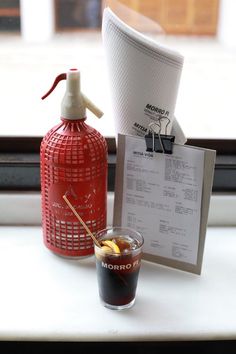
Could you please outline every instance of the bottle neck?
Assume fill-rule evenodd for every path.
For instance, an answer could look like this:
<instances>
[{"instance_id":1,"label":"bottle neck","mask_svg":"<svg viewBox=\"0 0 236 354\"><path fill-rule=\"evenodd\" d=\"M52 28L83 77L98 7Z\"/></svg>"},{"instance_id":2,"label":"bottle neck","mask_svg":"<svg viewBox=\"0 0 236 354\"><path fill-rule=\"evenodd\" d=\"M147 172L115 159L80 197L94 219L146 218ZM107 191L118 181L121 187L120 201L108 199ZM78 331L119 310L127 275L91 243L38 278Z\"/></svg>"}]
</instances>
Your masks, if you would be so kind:
<instances>
[{"instance_id":1,"label":"bottle neck","mask_svg":"<svg viewBox=\"0 0 236 354\"><path fill-rule=\"evenodd\" d=\"M79 119L75 119L71 120L73 119L69 119L62 117L60 118L62 122L67 123L84 123L86 121L87 117L86 117Z\"/></svg>"}]
</instances>

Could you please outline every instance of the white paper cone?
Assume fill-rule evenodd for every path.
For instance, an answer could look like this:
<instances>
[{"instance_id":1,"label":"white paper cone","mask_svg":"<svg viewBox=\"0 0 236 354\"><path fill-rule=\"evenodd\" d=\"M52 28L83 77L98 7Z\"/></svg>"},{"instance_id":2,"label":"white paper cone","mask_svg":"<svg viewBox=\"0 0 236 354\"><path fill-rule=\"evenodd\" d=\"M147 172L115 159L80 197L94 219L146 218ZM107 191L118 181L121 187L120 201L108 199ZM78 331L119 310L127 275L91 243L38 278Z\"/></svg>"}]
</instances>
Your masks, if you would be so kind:
<instances>
[{"instance_id":1,"label":"white paper cone","mask_svg":"<svg viewBox=\"0 0 236 354\"><path fill-rule=\"evenodd\" d=\"M159 123L161 117L161 133L165 134L170 134L172 127L177 96L183 64L183 56L178 53L160 45L127 25L122 21L112 12L110 8L105 8L103 15L103 20L102 29L103 41L107 62L115 124L116 134L120 133L144 136L147 133L149 124L153 122Z\"/></svg>"}]
</instances>

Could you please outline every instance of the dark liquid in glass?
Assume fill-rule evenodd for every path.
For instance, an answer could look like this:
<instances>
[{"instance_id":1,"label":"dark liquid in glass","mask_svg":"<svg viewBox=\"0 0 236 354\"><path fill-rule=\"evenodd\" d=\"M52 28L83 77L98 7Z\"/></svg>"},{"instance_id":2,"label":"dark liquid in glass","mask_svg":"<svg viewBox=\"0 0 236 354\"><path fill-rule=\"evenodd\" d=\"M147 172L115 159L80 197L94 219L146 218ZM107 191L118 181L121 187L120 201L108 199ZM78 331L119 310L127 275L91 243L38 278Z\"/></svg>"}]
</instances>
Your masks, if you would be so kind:
<instances>
[{"instance_id":1,"label":"dark liquid in glass","mask_svg":"<svg viewBox=\"0 0 236 354\"><path fill-rule=\"evenodd\" d=\"M127 254L116 255L103 253L103 254L96 255L96 264L100 296L103 301L111 305L118 306L129 304L135 297L141 258L141 252L137 251L131 251L135 254L129 252L131 249L131 245L121 237L120 243L118 238L116 238L116 242L122 253L126 248ZM132 248L135 249L135 245L133 242Z\"/></svg>"}]
</instances>

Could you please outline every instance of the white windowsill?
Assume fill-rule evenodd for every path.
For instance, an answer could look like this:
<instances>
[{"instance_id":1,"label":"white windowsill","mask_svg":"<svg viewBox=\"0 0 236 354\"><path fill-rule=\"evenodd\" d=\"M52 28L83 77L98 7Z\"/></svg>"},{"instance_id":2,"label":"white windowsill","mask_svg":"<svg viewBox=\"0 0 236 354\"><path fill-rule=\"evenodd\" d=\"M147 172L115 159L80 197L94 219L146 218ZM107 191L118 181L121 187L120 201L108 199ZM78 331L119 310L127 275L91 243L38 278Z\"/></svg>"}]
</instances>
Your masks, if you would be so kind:
<instances>
[{"instance_id":1,"label":"white windowsill","mask_svg":"<svg viewBox=\"0 0 236 354\"><path fill-rule=\"evenodd\" d=\"M104 308L99 301L94 256L81 260L71 260L56 256L43 246L42 231L41 226L1 226L0 248L1 292L0 311L1 315L0 328L0 341L110 341L171 341L202 340L227 340L236 339L236 312L235 301L236 285L235 279L236 260L235 253L236 245L235 228L208 228L204 254L202 272L200 276L180 271L148 262L142 261L135 306L127 311L117 312Z\"/></svg>"},{"instance_id":2,"label":"white windowsill","mask_svg":"<svg viewBox=\"0 0 236 354\"><path fill-rule=\"evenodd\" d=\"M236 203L234 195L212 195L208 225L215 223L218 227L208 227L204 252L202 271L200 276L180 271L149 262L143 261L138 286L136 303L132 309L122 312L117 312L106 309L99 303L94 256L79 260L71 260L56 256L44 246L40 221L40 193L0 193L1 214L0 224L12 224L7 226L0 226L0 270L1 294L0 311L1 315L0 328L0 341L108 341L166 341L207 340L236 340L236 313L235 302L236 284L233 280L235 275L236 263L235 251L236 247L236 227L220 227L220 224L235 224L234 212ZM108 194L108 224L112 223L113 205L113 193Z\"/></svg>"}]
</instances>

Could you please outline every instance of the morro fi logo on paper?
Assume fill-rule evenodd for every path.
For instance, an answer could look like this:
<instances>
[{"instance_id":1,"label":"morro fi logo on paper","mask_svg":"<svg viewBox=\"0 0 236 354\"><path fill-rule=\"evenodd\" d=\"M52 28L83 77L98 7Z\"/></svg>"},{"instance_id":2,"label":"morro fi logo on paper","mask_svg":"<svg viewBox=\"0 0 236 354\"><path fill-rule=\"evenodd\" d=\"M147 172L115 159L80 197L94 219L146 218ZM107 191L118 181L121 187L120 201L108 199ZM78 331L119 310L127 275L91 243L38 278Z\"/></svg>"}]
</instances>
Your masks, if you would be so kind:
<instances>
[{"instance_id":1,"label":"morro fi logo on paper","mask_svg":"<svg viewBox=\"0 0 236 354\"><path fill-rule=\"evenodd\" d=\"M157 113L159 115L167 117L169 116L169 111L166 110L158 107L154 105L148 104L147 103L145 110L146 112L146 110Z\"/></svg>"}]
</instances>

